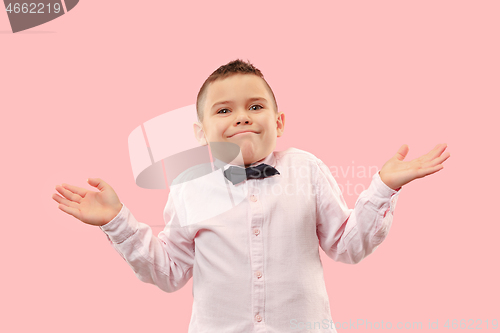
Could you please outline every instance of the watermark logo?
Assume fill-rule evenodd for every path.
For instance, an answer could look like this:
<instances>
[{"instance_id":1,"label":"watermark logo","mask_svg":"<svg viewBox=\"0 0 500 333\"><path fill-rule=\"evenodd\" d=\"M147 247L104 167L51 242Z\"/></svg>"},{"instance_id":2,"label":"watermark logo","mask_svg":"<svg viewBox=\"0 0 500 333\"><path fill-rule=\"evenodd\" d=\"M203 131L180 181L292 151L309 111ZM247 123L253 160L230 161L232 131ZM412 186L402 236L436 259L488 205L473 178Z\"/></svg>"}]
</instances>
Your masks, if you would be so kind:
<instances>
[{"instance_id":1,"label":"watermark logo","mask_svg":"<svg viewBox=\"0 0 500 333\"><path fill-rule=\"evenodd\" d=\"M74 8L78 4L79 0L68 0L52 1L48 0L26 1L16 1L4 0L4 3L10 23L13 33L14 33L32 28L53 20L65 14Z\"/></svg>"},{"instance_id":2,"label":"watermark logo","mask_svg":"<svg viewBox=\"0 0 500 333\"><path fill-rule=\"evenodd\" d=\"M287 202L301 202L313 200L325 190L337 195L358 196L365 190L370 178L379 170L376 166L355 165L354 161L349 166L322 166L323 172L316 168L316 164L303 162L285 164L277 166L277 173L269 174L267 178L260 180L262 186L249 186L250 181L232 182L232 174L228 176L229 167L236 165L242 169L239 174L243 179L248 176L242 167L243 163L242 153L239 146L232 142L209 142L209 145L200 145L193 134L193 124L197 121L196 106L192 104L166 113L149 120L131 132L128 139L130 159L134 177L138 186L150 189L170 189L169 197L173 202L182 227L202 223L212 222L215 217L221 216L221 220L233 220L232 214L237 211L240 204L248 200L257 201L259 197L287 197ZM328 172L332 174L327 180ZM334 178L341 180L338 184Z\"/></svg>"},{"instance_id":3,"label":"watermark logo","mask_svg":"<svg viewBox=\"0 0 500 333\"><path fill-rule=\"evenodd\" d=\"M352 161L352 165L342 166L329 166L330 171L335 178L338 182L339 187L344 196L358 196L367 189L366 183L366 179L370 180L376 172L378 174L379 168L375 165L370 166L360 165L355 165L355 161Z\"/></svg>"}]
</instances>

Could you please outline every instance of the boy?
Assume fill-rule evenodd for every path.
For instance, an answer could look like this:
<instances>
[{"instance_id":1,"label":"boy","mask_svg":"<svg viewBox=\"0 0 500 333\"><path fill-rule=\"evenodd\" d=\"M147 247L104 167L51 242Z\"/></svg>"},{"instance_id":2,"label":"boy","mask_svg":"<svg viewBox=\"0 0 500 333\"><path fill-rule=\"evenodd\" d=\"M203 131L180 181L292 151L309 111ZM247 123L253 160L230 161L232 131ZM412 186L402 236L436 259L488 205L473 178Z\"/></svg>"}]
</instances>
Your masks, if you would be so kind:
<instances>
[{"instance_id":1,"label":"boy","mask_svg":"<svg viewBox=\"0 0 500 333\"><path fill-rule=\"evenodd\" d=\"M332 260L355 264L374 251L389 233L395 206L401 187L411 181L439 171L450 153L441 156L447 144L440 144L427 154L408 162L403 161L409 149L405 144L373 177L369 188L360 194L354 209L348 209L338 186L326 165L313 154L294 148L275 153L276 138L283 134L285 121L283 112L278 112L274 95L259 70L249 63L236 60L218 68L206 81L198 94L197 109L199 122L193 125L195 134L201 145L221 144L239 146L240 153L233 156L229 149L212 150L216 170L207 177L197 177L197 185L172 187L164 212L166 228L155 237L147 224L138 222L109 185L99 178L89 178L88 183L100 189L98 193L66 184L55 188L64 198L54 194L60 209L86 223L99 226L105 232L115 248L129 264L141 281L154 284L166 292L177 291L193 276L193 306L189 332L336 332L331 317L318 248L322 248ZM232 207L214 212L211 217L191 220L196 213L208 210L227 199L227 193L231 193ZM207 194L205 202L197 201L193 188ZM244 194L235 203L233 195Z\"/></svg>"}]
</instances>

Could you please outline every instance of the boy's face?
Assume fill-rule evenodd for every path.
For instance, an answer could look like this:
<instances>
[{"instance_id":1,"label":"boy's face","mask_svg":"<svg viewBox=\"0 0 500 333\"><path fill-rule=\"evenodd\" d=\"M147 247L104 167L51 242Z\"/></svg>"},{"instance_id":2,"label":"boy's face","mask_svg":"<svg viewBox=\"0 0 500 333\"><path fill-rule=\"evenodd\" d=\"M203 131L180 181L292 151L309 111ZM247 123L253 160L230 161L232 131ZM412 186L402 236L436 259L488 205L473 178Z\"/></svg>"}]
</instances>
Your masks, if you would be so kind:
<instances>
[{"instance_id":1,"label":"boy's face","mask_svg":"<svg viewBox=\"0 0 500 333\"><path fill-rule=\"evenodd\" d=\"M206 145L210 142L229 142L237 144L240 148L245 166L249 165L263 159L275 149L277 137L282 135L284 128L284 113L275 111L271 96L261 78L252 74L241 74L237 73L223 79L212 82L207 89L203 105L204 116L201 125L199 122L194 124L195 134L200 144Z\"/></svg>"}]
</instances>

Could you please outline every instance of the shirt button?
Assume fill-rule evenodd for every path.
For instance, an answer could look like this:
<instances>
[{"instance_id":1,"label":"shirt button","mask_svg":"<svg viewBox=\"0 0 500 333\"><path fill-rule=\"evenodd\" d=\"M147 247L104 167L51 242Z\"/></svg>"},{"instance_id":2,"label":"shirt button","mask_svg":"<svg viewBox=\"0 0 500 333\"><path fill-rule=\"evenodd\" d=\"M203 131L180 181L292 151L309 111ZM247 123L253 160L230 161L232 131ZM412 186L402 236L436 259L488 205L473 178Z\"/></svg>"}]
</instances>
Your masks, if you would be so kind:
<instances>
[{"instance_id":1,"label":"shirt button","mask_svg":"<svg viewBox=\"0 0 500 333\"><path fill-rule=\"evenodd\" d=\"M255 195L251 195L250 199L252 202L256 202L257 201L257 197Z\"/></svg>"},{"instance_id":2,"label":"shirt button","mask_svg":"<svg viewBox=\"0 0 500 333\"><path fill-rule=\"evenodd\" d=\"M259 229L255 228L253 231L255 235L259 235L260 231Z\"/></svg>"},{"instance_id":3,"label":"shirt button","mask_svg":"<svg viewBox=\"0 0 500 333\"><path fill-rule=\"evenodd\" d=\"M262 273L260 271L256 271L255 274L255 275L257 278L261 278L262 277Z\"/></svg>"},{"instance_id":4,"label":"shirt button","mask_svg":"<svg viewBox=\"0 0 500 333\"><path fill-rule=\"evenodd\" d=\"M261 322L262 321L262 317L261 316L257 314L255 317L255 319L256 321Z\"/></svg>"}]
</instances>

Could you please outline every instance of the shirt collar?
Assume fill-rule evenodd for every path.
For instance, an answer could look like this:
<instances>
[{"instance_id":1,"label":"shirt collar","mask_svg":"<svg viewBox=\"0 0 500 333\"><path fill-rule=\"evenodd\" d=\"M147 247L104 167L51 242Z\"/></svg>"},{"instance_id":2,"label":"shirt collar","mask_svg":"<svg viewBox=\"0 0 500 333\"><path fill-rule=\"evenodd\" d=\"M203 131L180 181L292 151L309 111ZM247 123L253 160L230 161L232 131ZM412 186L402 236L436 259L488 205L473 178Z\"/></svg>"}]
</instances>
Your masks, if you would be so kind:
<instances>
[{"instance_id":1,"label":"shirt collar","mask_svg":"<svg viewBox=\"0 0 500 333\"><path fill-rule=\"evenodd\" d=\"M262 160L253 163L248 167L252 167L257 166L263 163L267 164L273 167L277 166L276 165L276 159L274 155L274 151L273 151ZM223 168L223 170L225 170L231 166L231 164L228 164L216 158L214 160L215 169L218 169Z\"/></svg>"}]
</instances>

